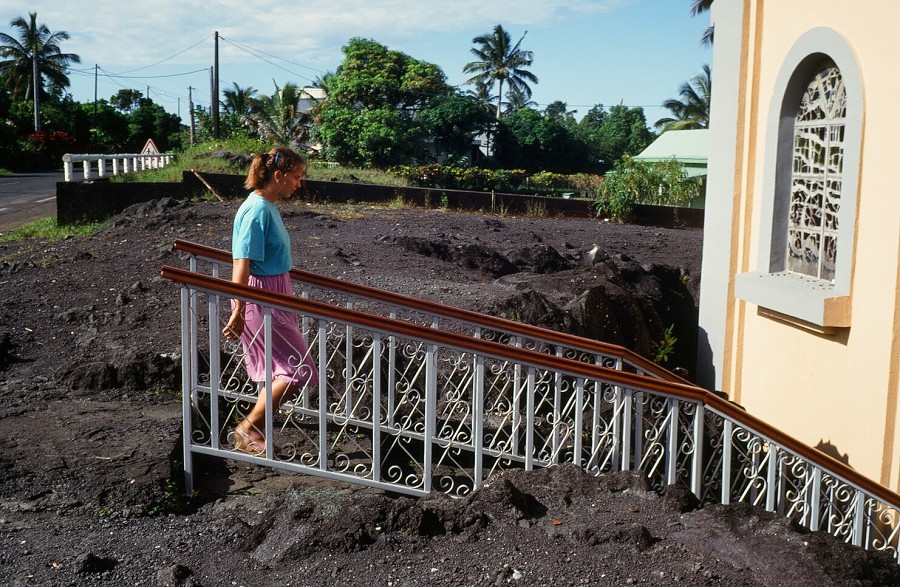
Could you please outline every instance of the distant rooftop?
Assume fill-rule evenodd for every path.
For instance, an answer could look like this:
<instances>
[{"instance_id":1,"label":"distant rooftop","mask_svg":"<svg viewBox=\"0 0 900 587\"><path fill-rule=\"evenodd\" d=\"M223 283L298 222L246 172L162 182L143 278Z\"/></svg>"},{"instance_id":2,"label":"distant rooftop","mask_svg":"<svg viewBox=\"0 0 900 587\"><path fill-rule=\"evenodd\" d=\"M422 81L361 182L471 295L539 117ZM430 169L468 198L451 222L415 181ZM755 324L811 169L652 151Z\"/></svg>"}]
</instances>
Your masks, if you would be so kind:
<instances>
[{"instance_id":1,"label":"distant rooftop","mask_svg":"<svg viewBox=\"0 0 900 587\"><path fill-rule=\"evenodd\" d=\"M324 89L317 87L306 86L302 88L301 92L305 94L311 99L319 101L326 99L327 95Z\"/></svg>"},{"instance_id":2,"label":"distant rooftop","mask_svg":"<svg viewBox=\"0 0 900 587\"><path fill-rule=\"evenodd\" d=\"M708 129L698 129L694 130L675 130L665 132L661 135L634 159L647 161L660 161L674 158L683 164L689 166L706 166L708 158L709 141L708 134Z\"/></svg>"}]
</instances>

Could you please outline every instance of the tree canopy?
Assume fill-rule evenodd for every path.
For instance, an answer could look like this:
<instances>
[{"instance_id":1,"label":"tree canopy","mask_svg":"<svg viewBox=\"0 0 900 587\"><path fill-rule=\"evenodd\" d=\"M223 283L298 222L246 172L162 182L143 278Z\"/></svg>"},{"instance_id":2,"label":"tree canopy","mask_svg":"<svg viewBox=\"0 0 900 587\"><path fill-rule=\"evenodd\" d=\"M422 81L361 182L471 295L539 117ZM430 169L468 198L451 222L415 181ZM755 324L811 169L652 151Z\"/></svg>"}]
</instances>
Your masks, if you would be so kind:
<instances>
[{"instance_id":1,"label":"tree canopy","mask_svg":"<svg viewBox=\"0 0 900 587\"><path fill-rule=\"evenodd\" d=\"M315 136L324 146L326 156L332 160L359 165L387 166L421 158L424 154L424 130L417 118L420 111L427 109L431 102L450 95L451 89L442 70L436 65L418 60L368 39L354 38L343 48L344 60L327 83L329 91L328 99L314 108Z\"/></svg>"}]
</instances>

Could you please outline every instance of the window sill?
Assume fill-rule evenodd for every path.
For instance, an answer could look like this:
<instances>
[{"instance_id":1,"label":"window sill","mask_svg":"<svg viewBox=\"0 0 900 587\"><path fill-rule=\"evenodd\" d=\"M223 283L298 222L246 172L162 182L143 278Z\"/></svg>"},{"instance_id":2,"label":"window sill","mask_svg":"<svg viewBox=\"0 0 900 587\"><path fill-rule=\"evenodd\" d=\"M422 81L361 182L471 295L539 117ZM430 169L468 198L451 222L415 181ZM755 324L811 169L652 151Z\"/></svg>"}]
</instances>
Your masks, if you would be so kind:
<instances>
[{"instance_id":1,"label":"window sill","mask_svg":"<svg viewBox=\"0 0 900 587\"><path fill-rule=\"evenodd\" d=\"M838 292L832 283L789 272L769 273L749 272L735 276L735 294L737 298L756 304L762 309L771 311L768 315L781 315L788 319L798 320L818 328L825 332L835 328L849 327L851 320L851 298L849 294Z\"/></svg>"}]
</instances>

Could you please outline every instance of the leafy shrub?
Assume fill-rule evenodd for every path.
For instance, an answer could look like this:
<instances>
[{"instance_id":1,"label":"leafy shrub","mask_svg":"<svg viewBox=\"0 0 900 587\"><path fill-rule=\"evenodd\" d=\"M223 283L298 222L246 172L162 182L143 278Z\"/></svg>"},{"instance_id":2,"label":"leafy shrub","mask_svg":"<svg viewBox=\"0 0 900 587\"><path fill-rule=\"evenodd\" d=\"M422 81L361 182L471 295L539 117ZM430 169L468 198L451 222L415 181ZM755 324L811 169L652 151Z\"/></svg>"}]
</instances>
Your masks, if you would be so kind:
<instances>
[{"instance_id":1,"label":"leafy shrub","mask_svg":"<svg viewBox=\"0 0 900 587\"><path fill-rule=\"evenodd\" d=\"M607 173L597 192L595 206L598 216L608 216L621 221L627 220L635 204L679 205L699 196L702 184L701 178L695 177L688 177L682 164L674 159L657 162L638 161L627 155L619 161L611 172Z\"/></svg>"},{"instance_id":2,"label":"leafy shrub","mask_svg":"<svg viewBox=\"0 0 900 587\"><path fill-rule=\"evenodd\" d=\"M496 170L474 167L461 167L430 164L419 166L402 165L389 168L388 173L404 179L412 186L475 191L491 191L541 193L578 192L586 188L590 190L584 197L592 197L600 178L586 174L568 175L546 172L541 172L530 175L522 169L502 169Z\"/></svg>"}]
</instances>

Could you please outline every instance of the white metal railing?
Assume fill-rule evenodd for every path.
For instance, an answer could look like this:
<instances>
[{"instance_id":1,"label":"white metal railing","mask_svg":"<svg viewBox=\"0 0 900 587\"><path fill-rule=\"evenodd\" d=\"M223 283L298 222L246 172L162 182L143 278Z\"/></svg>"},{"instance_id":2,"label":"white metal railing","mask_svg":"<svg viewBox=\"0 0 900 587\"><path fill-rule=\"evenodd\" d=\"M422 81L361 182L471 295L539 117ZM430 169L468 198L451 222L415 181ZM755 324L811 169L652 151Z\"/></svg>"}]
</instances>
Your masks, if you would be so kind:
<instances>
[{"instance_id":1,"label":"white metal railing","mask_svg":"<svg viewBox=\"0 0 900 587\"><path fill-rule=\"evenodd\" d=\"M295 293L300 297L388 317L528 349L620 370L683 383L687 382L641 356L622 347L549 330L405 296L350 282L295 269L291 272ZM175 240L175 248L189 254L193 270L217 276L225 269L230 273L232 258L228 252L181 240Z\"/></svg>"},{"instance_id":2,"label":"white metal railing","mask_svg":"<svg viewBox=\"0 0 900 587\"><path fill-rule=\"evenodd\" d=\"M81 162L81 179L88 180L98 177L112 176L133 172L161 168L169 164L173 158L173 153L163 153L159 154L63 154L64 176L64 182L76 181L75 164Z\"/></svg>"},{"instance_id":3,"label":"white metal railing","mask_svg":"<svg viewBox=\"0 0 900 587\"><path fill-rule=\"evenodd\" d=\"M673 483L686 486L704 501L746 501L783 514L814 530L823 530L861 547L898 553L900 497L836 461L800 443L713 394L690 385L658 379L311 300L260 291L196 272L195 259L190 270L163 267L163 277L181 284L183 365L184 457L187 490L192 491L192 455L203 453L415 495L439 491L455 496L466 495L504 469L544 467L572 463L595 475L639 468L660 492ZM229 432L257 400L257 388L245 378L239 346L220 338L232 297L258 303L265 309L264 325L259 335L270 353L274 310L298 314L309 342L309 357L297 357L297 365L313 360L320 374L279 409L266 402L266 454L255 456L232 449ZM271 355L267 354L267 383L271 382Z\"/></svg>"}]
</instances>

